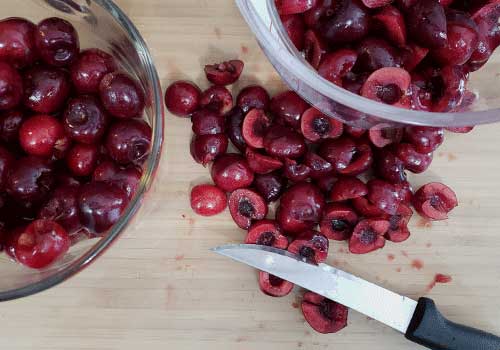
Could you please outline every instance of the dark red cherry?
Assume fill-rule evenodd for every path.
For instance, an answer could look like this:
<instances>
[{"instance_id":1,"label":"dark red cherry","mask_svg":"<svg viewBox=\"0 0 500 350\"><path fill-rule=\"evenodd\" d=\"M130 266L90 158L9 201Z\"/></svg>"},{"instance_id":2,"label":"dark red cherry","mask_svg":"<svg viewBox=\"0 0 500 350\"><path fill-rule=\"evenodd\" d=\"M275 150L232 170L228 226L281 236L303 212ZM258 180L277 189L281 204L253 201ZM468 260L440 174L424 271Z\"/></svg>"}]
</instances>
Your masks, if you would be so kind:
<instances>
[{"instance_id":1,"label":"dark red cherry","mask_svg":"<svg viewBox=\"0 0 500 350\"><path fill-rule=\"evenodd\" d=\"M43 61L47 64L58 67L64 67L69 65L76 60L80 50L78 34L76 30L71 23L60 18L52 17L41 21L37 26L35 33L35 44L40 55Z\"/></svg>"},{"instance_id":2,"label":"dark red cherry","mask_svg":"<svg viewBox=\"0 0 500 350\"><path fill-rule=\"evenodd\" d=\"M99 85L103 77L107 74L113 72L117 69L117 65L113 57L109 54L97 48L83 50L77 59L71 67L70 72L71 79L78 93L85 94L98 93L99 89Z\"/></svg>"},{"instance_id":3,"label":"dark red cherry","mask_svg":"<svg viewBox=\"0 0 500 350\"><path fill-rule=\"evenodd\" d=\"M0 21L0 60L11 64L16 68L21 69L31 65L35 62L37 55L35 44L34 35L36 26L31 22L25 19L12 17Z\"/></svg>"},{"instance_id":4,"label":"dark red cherry","mask_svg":"<svg viewBox=\"0 0 500 350\"><path fill-rule=\"evenodd\" d=\"M115 117L125 119L130 118L141 117L145 106L145 97L143 89L138 82L128 75L124 73L109 73L102 78L99 88L99 93L101 101L108 112Z\"/></svg>"},{"instance_id":5,"label":"dark red cherry","mask_svg":"<svg viewBox=\"0 0 500 350\"><path fill-rule=\"evenodd\" d=\"M129 164L140 165L146 160L150 151L152 134L151 127L143 120L132 119L115 122L109 129L106 141L106 148L108 151L111 158L117 163L125 165Z\"/></svg>"},{"instance_id":6,"label":"dark red cherry","mask_svg":"<svg viewBox=\"0 0 500 350\"><path fill-rule=\"evenodd\" d=\"M90 95L83 95L78 97L74 98L69 101L63 116L63 123L65 132L74 140L81 143L94 144L101 140L107 128L110 119L99 100L95 97Z\"/></svg>"},{"instance_id":7,"label":"dark red cherry","mask_svg":"<svg viewBox=\"0 0 500 350\"><path fill-rule=\"evenodd\" d=\"M61 109L69 96L71 86L68 75L64 70L56 68L39 66L35 66L24 73L23 85L24 89L24 105L34 111L34 112L48 114L55 112Z\"/></svg>"}]
</instances>

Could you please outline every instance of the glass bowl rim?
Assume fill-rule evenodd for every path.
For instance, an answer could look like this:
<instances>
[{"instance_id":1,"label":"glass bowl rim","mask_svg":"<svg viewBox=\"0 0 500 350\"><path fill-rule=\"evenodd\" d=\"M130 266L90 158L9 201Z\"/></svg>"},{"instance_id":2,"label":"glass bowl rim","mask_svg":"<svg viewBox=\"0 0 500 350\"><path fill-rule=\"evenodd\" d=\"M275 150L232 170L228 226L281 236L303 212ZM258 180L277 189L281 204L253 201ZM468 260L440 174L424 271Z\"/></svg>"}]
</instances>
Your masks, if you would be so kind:
<instances>
[{"instance_id":1,"label":"glass bowl rim","mask_svg":"<svg viewBox=\"0 0 500 350\"><path fill-rule=\"evenodd\" d=\"M141 181L135 195L118 221L109 231L82 256L65 267L40 281L22 287L0 292L0 301L6 301L28 296L48 289L68 279L84 269L107 249L117 239L139 210L143 200L153 181L159 164L163 142L164 112L160 80L151 54L144 40L136 27L124 12L112 0L93 0L110 14L114 19L126 32L135 48L145 63L145 73L148 80L152 82L153 94L152 98L153 104L154 132L152 140L151 152L148 158Z\"/></svg>"},{"instance_id":2,"label":"glass bowl rim","mask_svg":"<svg viewBox=\"0 0 500 350\"><path fill-rule=\"evenodd\" d=\"M324 96L338 103L357 111L396 123L403 124L443 127L460 127L491 123L500 121L500 108L479 111L444 113L408 110L384 104L358 95L337 86L319 75L309 64L295 47L289 38L279 16L273 0L266 0L267 8L271 17L271 23L277 30L281 43L272 35L256 12L251 0L235 0L243 16L260 43L265 49L266 54L274 55L271 51L275 48L281 46L282 50L274 58L290 72L294 75L296 79L303 82ZM321 106L314 106L321 110Z\"/></svg>"}]
</instances>

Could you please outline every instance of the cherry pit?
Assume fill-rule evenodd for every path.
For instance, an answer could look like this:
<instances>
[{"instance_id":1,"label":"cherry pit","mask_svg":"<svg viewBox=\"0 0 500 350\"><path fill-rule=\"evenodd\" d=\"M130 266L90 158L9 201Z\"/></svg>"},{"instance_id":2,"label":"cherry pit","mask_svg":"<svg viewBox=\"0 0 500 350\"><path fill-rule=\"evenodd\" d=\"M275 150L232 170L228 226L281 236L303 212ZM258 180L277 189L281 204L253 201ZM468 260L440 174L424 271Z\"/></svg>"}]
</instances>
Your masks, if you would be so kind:
<instances>
[{"instance_id":1,"label":"cherry pit","mask_svg":"<svg viewBox=\"0 0 500 350\"><path fill-rule=\"evenodd\" d=\"M30 268L42 269L61 259L74 243L86 238L104 235L120 218L137 189L142 175L142 167L150 151L152 129L144 119L145 97L144 90L136 79L121 71L113 56L103 50L95 48L81 49L78 33L71 23L63 19L52 17L35 24L24 18L7 18L0 21L0 244L8 255L21 264Z\"/></svg>"}]
</instances>

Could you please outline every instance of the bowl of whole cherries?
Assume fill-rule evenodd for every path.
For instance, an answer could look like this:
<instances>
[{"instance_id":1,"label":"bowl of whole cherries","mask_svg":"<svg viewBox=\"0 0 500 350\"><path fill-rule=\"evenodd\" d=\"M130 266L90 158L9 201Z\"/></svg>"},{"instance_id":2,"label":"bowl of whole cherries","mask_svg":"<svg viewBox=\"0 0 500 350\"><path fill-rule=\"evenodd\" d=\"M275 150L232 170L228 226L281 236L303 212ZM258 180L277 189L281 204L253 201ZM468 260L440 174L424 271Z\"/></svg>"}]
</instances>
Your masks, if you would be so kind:
<instances>
[{"instance_id":1,"label":"bowl of whole cherries","mask_svg":"<svg viewBox=\"0 0 500 350\"><path fill-rule=\"evenodd\" d=\"M160 84L149 52L138 31L118 7L107 1L53 1L49 3L34 1L5 7L0 22L0 239L2 250L0 276L0 300L22 297L48 288L75 274L89 264L113 242L132 220L152 182L159 160L163 135L163 112Z\"/></svg>"},{"instance_id":2,"label":"bowl of whole cherries","mask_svg":"<svg viewBox=\"0 0 500 350\"><path fill-rule=\"evenodd\" d=\"M352 254L368 254L393 244L404 244L411 236L409 221L418 214L424 222L447 219L459 202L456 193L444 183L431 182L414 189L408 173L421 174L431 165L434 153L444 142L446 132L465 133L472 131L472 125L499 120L498 99L488 82L498 70L494 51L500 42L500 5L499 1L377 0L277 0L261 1L237 0L243 15L249 23L268 58L291 89L272 96L261 85L250 85L236 91L232 86L244 71L244 63L237 59L205 65L205 75L211 86L202 92L192 81L174 81L165 92L166 108L176 116L190 118L193 133L190 150L194 161L208 168L211 180L191 188L190 198L192 210L202 216L216 215L228 208L235 225L246 232L245 243L270 246L289 251L312 263L321 263L326 260L333 242ZM305 319L313 329L321 333L335 333L347 326L348 308L307 291L302 298L301 309ZM262 292L273 297L282 297L292 293L294 284L261 271L258 275L258 284ZM433 283L448 283L452 277L437 274Z\"/></svg>"}]
</instances>

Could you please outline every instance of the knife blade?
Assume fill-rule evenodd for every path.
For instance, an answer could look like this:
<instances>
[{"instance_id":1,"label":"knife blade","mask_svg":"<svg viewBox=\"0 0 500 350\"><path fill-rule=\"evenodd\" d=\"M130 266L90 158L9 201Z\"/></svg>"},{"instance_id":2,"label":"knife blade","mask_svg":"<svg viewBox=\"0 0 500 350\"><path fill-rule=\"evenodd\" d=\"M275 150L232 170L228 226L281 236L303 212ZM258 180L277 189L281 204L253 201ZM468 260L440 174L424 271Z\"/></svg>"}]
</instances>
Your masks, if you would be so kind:
<instances>
[{"instance_id":1,"label":"knife blade","mask_svg":"<svg viewBox=\"0 0 500 350\"><path fill-rule=\"evenodd\" d=\"M410 340L435 350L500 350L500 338L485 332L453 323L449 321L440 314L432 300L427 298L420 298L418 302L326 264L315 265L306 262L301 258L286 251L266 246L238 244L218 247L211 250L217 253L271 274L328 298L366 315L391 327L404 334Z\"/></svg>"}]
</instances>

